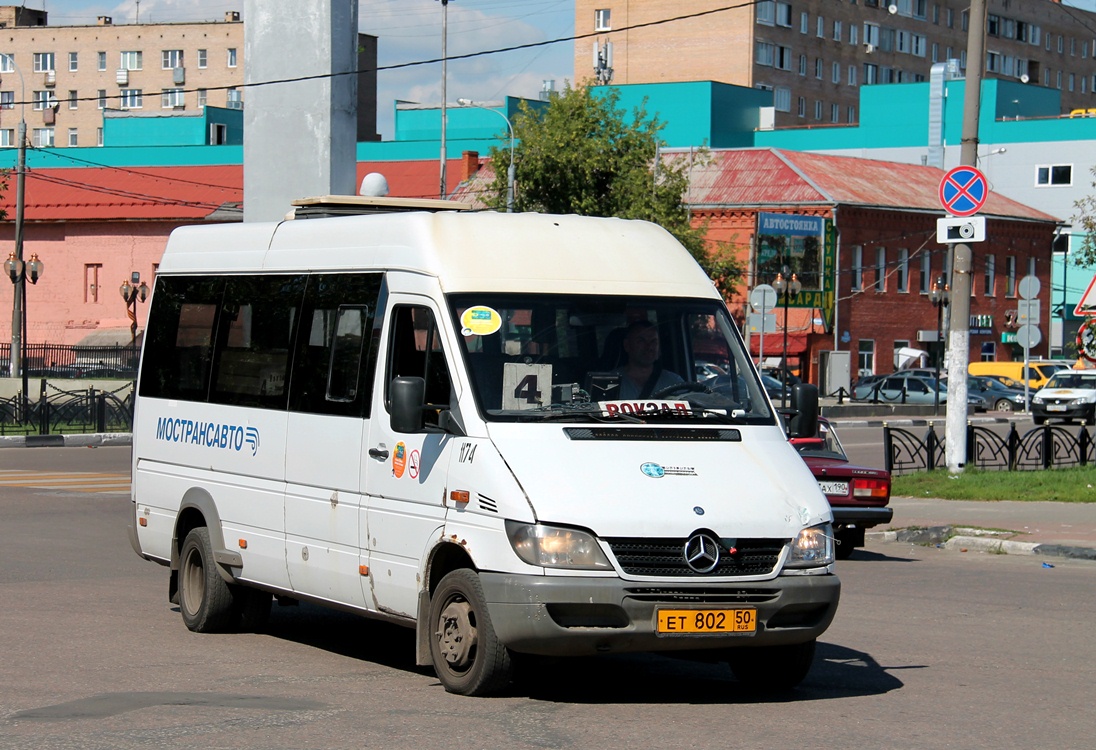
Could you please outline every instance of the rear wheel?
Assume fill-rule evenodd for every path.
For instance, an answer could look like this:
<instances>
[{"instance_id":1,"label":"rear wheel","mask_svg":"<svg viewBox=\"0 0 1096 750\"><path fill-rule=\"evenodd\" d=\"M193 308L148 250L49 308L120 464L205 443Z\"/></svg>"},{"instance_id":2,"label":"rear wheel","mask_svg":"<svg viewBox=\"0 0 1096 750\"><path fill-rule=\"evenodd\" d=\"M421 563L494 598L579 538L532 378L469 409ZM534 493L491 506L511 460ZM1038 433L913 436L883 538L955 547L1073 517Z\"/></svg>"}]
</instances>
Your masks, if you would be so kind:
<instances>
[{"instance_id":1,"label":"rear wheel","mask_svg":"<svg viewBox=\"0 0 1096 750\"><path fill-rule=\"evenodd\" d=\"M806 643L752 648L741 648L730 650L727 655L727 661L736 678L750 687L767 691L778 691L789 690L795 687L805 678L811 667L815 652L816 641L812 639Z\"/></svg>"},{"instance_id":2,"label":"rear wheel","mask_svg":"<svg viewBox=\"0 0 1096 750\"><path fill-rule=\"evenodd\" d=\"M488 614L479 576L471 569L459 569L449 573L440 582L431 599L429 620L431 657L436 673L446 690L453 693L472 696L493 694L508 685L513 672L509 651L498 641Z\"/></svg>"},{"instance_id":3,"label":"rear wheel","mask_svg":"<svg viewBox=\"0 0 1096 750\"><path fill-rule=\"evenodd\" d=\"M1001 412L1011 412L1014 410L1014 406L1012 402L1007 399L999 399L995 404L995 410Z\"/></svg>"},{"instance_id":4,"label":"rear wheel","mask_svg":"<svg viewBox=\"0 0 1096 750\"><path fill-rule=\"evenodd\" d=\"M201 633L220 632L233 629L238 619L238 613L234 606L233 593L216 568L207 527L196 527L188 533L181 547L179 577L179 603L183 621L190 630Z\"/></svg>"}]
</instances>

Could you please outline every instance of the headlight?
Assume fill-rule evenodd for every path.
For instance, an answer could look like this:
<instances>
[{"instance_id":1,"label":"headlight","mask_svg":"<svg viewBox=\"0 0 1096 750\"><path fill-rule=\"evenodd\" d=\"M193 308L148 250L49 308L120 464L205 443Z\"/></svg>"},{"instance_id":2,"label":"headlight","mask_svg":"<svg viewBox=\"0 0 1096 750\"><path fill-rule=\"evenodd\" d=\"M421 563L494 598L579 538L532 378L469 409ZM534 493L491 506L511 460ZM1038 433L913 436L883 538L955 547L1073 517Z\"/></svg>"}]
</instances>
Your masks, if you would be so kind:
<instances>
[{"instance_id":1,"label":"headlight","mask_svg":"<svg viewBox=\"0 0 1096 750\"><path fill-rule=\"evenodd\" d=\"M803 529L793 543L786 567L795 568L818 567L834 563L834 542L832 525L827 523L821 525Z\"/></svg>"},{"instance_id":2,"label":"headlight","mask_svg":"<svg viewBox=\"0 0 1096 750\"><path fill-rule=\"evenodd\" d=\"M1032 399L1033 403L1037 403L1040 404L1044 403L1044 399L1042 397L1038 396L1034 396Z\"/></svg>"},{"instance_id":3,"label":"headlight","mask_svg":"<svg viewBox=\"0 0 1096 750\"><path fill-rule=\"evenodd\" d=\"M508 520L505 525L509 540L516 554L526 563L542 567L603 570L612 568L592 533L575 529L556 527L539 524L522 524Z\"/></svg>"}]
</instances>

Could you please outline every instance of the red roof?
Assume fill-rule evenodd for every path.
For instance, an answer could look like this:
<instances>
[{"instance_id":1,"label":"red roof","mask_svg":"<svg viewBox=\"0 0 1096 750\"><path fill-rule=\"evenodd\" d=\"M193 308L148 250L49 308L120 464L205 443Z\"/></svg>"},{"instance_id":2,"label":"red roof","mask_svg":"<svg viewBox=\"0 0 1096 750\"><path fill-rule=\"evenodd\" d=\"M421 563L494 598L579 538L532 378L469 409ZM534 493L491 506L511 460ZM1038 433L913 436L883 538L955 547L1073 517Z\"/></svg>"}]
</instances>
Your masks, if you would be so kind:
<instances>
[{"instance_id":1,"label":"red roof","mask_svg":"<svg viewBox=\"0 0 1096 750\"><path fill-rule=\"evenodd\" d=\"M902 210L919 210L943 213L938 189L945 171L933 167L843 156L763 148L712 150L708 162L699 161L691 167L691 181L686 201L692 208L737 206L756 207L823 205L854 205ZM981 215L1057 223L1055 217L991 191ZM683 158L682 152L666 152L666 159Z\"/></svg>"},{"instance_id":2,"label":"red roof","mask_svg":"<svg viewBox=\"0 0 1096 750\"><path fill-rule=\"evenodd\" d=\"M116 167L56 168L28 169L26 177L25 218L28 222L157 220L172 221L194 221L206 219L238 220L241 216L241 202L243 198L243 165L223 166ZM438 198L440 190L440 166L438 160L418 161L360 162L357 166L357 185L368 172L380 172L386 176L390 196L412 198ZM6 212L6 221L15 220L16 180L14 174L8 174L6 188L0 195L0 209ZM461 159L450 159L447 164L447 185L451 191L463 179Z\"/></svg>"}]
</instances>

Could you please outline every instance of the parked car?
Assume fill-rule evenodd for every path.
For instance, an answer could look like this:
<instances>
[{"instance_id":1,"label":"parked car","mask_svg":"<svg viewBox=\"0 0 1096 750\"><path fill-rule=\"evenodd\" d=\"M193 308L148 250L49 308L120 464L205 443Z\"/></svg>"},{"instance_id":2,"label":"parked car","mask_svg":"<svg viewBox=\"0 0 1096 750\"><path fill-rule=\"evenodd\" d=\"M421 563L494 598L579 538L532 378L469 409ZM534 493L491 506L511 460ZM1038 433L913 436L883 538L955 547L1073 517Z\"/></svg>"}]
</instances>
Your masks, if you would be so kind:
<instances>
[{"instance_id":1,"label":"parked car","mask_svg":"<svg viewBox=\"0 0 1096 750\"><path fill-rule=\"evenodd\" d=\"M871 382L859 381L853 391L853 398L857 400L867 400L891 403L932 404L936 402L935 391L939 390L939 404L946 404L947 392L945 387L930 378L893 374Z\"/></svg>"},{"instance_id":2,"label":"parked car","mask_svg":"<svg viewBox=\"0 0 1096 750\"><path fill-rule=\"evenodd\" d=\"M999 380L988 377L973 377L968 377L968 393L975 393L985 399L988 408L1001 412L1021 411L1026 409L1028 405L1022 385L1019 389L1007 387Z\"/></svg>"},{"instance_id":3,"label":"parked car","mask_svg":"<svg viewBox=\"0 0 1096 750\"><path fill-rule=\"evenodd\" d=\"M1090 425L1096 425L1096 371L1060 370L1053 375L1044 387L1034 394L1031 407L1033 420L1036 425L1042 425L1049 419L1061 419L1067 422L1078 420Z\"/></svg>"},{"instance_id":4,"label":"parked car","mask_svg":"<svg viewBox=\"0 0 1096 750\"><path fill-rule=\"evenodd\" d=\"M836 557L848 558L856 547L863 547L865 543L865 529L892 521L893 511L889 506L891 482L890 474L885 470L854 465L849 460L837 436L833 424L824 418L819 418L818 435L813 438L792 438L792 442L812 472L830 503L834 518L834 531L837 542Z\"/></svg>"}]
</instances>

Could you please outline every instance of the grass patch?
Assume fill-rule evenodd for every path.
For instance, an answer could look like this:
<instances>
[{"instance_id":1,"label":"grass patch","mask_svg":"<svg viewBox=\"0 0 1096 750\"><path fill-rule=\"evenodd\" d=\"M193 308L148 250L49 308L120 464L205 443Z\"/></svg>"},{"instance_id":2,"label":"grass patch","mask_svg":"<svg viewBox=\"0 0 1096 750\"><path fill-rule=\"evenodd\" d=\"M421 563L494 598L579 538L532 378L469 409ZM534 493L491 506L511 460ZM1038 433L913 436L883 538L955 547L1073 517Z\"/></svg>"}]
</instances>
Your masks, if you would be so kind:
<instances>
[{"instance_id":1,"label":"grass patch","mask_svg":"<svg viewBox=\"0 0 1096 750\"><path fill-rule=\"evenodd\" d=\"M1096 503L1096 467L1089 466L1033 471L985 471L968 468L961 474L951 476L946 469L893 477L892 494L896 496L941 498L954 500L1015 501L1047 501Z\"/></svg>"}]
</instances>

